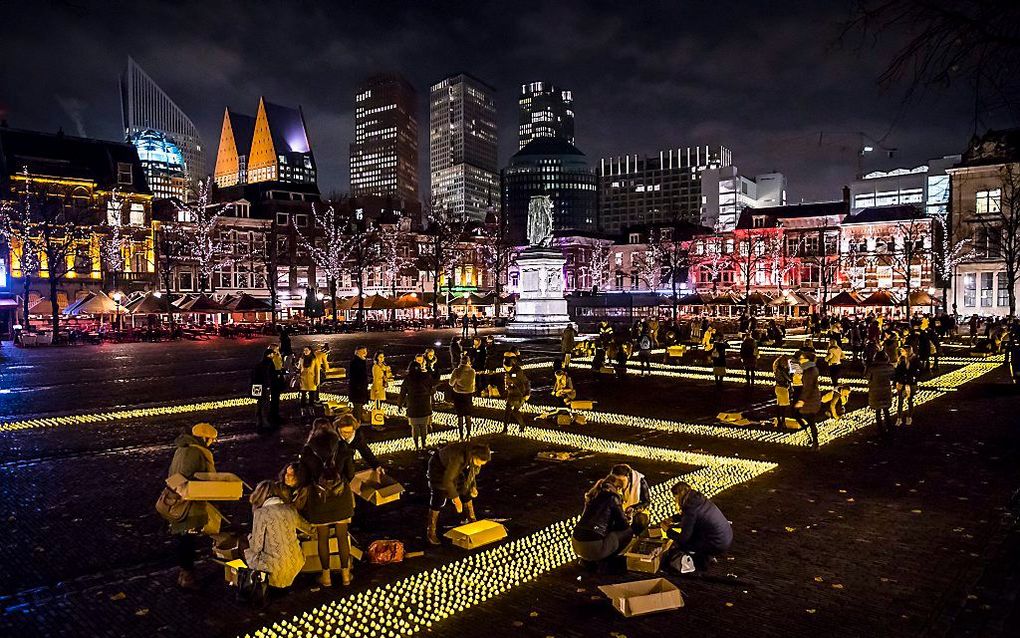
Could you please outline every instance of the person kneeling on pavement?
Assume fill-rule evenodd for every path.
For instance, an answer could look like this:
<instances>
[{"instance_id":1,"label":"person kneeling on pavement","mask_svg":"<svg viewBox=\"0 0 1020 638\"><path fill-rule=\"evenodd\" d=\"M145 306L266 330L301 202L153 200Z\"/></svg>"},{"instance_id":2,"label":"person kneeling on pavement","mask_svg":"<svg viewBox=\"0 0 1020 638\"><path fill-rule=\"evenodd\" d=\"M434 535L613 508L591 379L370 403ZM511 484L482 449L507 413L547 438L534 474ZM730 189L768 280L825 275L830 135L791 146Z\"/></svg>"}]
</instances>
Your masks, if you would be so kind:
<instances>
[{"instance_id":1,"label":"person kneeling on pavement","mask_svg":"<svg viewBox=\"0 0 1020 638\"><path fill-rule=\"evenodd\" d=\"M662 521L661 528L674 543L670 551L669 564L679 572L683 554L690 555L696 568L703 571L714 558L724 553L730 548L733 538L732 526L717 506L703 494L694 489L688 484L681 481L672 486L672 491L679 513Z\"/></svg>"},{"instance_id":2,"label":"person kneeling on pavement","mask_svg":"<svg viewBox=\"0 0 1020 638\"><path fill-rule=\"evenodd\" d=\"M431 455L428 462L426 474L429 483L430 497L427 525L427 541L433 545L440 545L436 532L440 511L450 500L458 514L465 513L469 522L477 520L474 508L474 499L478 496L477 477L481 469L491 458L491 451L488 445L475 443L468 441L459 441L448 444Z\"/></svg>"},{"instance_id":3,"label":"person kneeling on pavement","mask_svg":"<svg viewBox=\"0 0 1020 638\"><path fill-rule=\"evenodd\" d=\"M649 525L648 509L650 505L650 488L644 475L625 464L619 464L612 467L611 474L623 478L625 483L622 492L622 507L625 513L631 521L635 534L641 534Z\"/></svg>"},{"instance_id":4,"label":"person kneeling on pavement","mask_svg":"<svg viewBox=\"0 0 1020 638\"><path fill-rule=\"evenodd\" d=\"M249 498L253 509L253 522L248 541L250 546L244 552L245 563L252 569L268 573L269 588L280 590L290 586L305 564L305 560L297 534L298 530L307 535L313 535L313 526L301 517L290 500L289 492L286 486L276 481L264 480L257 485Z\"/></svg>"},{"instance_id":5,"label":"person kneeling on pavement","mask_svg":"<svg viewBox=\"0 0 1020 638\"><path fill-rule=\"evenodd\" d=\"M596 483L585 495L585 505L584 510L571 535L571 542L573 550L585 566L596 566L618 555L624 551L634 536L634 531L622 505L626 480L620 476L611 474Z\"/></svg>"},{"instance_id":6,"label":"person kneeling on pavement","mask_svg":"<svg viewBox=\"0 0 1020 638\"><path fill-rule=\"evenodd\" d=\"M576 399L577 394L572 381L566 370L561 368L555 371L555 379L553 393L555 397L563 400L565 404L569 406L572 401Z\"/></svg>"}]
</instances>

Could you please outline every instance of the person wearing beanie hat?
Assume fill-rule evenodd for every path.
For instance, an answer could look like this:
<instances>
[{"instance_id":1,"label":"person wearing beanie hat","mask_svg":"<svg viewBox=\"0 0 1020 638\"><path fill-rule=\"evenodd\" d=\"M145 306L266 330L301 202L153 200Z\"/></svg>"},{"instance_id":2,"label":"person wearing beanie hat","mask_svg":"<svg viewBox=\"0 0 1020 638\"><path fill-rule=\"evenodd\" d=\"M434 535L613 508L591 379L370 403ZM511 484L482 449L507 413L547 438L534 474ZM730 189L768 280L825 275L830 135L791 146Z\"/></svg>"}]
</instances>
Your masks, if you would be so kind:
<instances>
[{"instance_id":1,"label":"person wearing beanie hat","mask_svg":"<svg viewBox=\"0 0 1020 638\"><path fill-rule=\"evenodd\" d=\"M177 584L184 589L194 589L196 585L194 575L194 564L199 534L212 522L218 528L218 520L213 521L211 510L205 501L188 501L189 505L182 519L170 523L170 533L177 537L176 559L180 570ZM218 436L217 429L207 422L201 422L192 426L190 433L183 433L177 438L175 451L167 474L168 478L178 474L189 480L193 479L198 472L216 472L211 446Z\"/></svg>"}]
</instances>

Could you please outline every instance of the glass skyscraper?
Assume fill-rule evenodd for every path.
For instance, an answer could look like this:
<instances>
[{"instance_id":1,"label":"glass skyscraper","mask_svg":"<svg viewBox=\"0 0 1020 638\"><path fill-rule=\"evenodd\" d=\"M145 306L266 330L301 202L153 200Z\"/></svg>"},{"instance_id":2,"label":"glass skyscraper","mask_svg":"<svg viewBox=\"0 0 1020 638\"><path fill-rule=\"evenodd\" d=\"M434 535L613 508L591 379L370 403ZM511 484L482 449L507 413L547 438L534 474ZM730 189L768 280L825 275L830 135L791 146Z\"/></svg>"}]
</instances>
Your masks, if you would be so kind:
<instances>
[{"instance_id":1,"label":"glass skyscraper","mask_svg":"<svg viewBox=\"0 0 1020 638\"><path fill-rule=\"evenodd\" d=\"M536 138L557 138L574 145L574 119L572 91L562 90L548 83L542 82L535 82L522 85L519 100L519 150Z\"/></svg>"},{"instance_id":2,"label":"glass skyscraper","mask_svg":"<svg viewBox=\"0 0 1020 638\"><path fill-rule=\"evenodd\" d=\"M412 86L400 75L375 75L359 85L355 95L355 138L350 147L350 192L354 197L373 196L394 197L407 202L418 202L418 127L416 115L416 94Z\"/></svg>"}]
</instances>

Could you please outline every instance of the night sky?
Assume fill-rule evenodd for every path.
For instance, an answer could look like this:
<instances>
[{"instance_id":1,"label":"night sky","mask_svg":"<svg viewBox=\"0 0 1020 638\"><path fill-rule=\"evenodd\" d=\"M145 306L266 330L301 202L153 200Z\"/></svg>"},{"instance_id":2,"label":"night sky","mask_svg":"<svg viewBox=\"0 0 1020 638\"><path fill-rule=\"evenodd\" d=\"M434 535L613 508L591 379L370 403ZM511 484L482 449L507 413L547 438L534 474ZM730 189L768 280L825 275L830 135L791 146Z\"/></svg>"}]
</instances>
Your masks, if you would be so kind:
<instances>
[{"instance_id":1,"label":"night sky","mask_svg":"<svg viewBox=\"0 0 1020 638\"><path fill-rule=\"evenodd\" d=\"M840 25L849 12L849 0L798 3L738 2L569 2L455 2L420 0L412 2L222 2L57 2L3 2L0 24L0 109L11 126L113 139L122 137L117 81L130 54L195 122L203 136L211 172L224 106L254 114L260 94L277 103L303 106L324 192L348 190L348 146L353 134L352 104L355 83L376 71L400 71L419 89L422 181L427 186L427 93L429 84L458 71L468 71L497 87L501 167L517 149L517 95L523 82L547 80L574 91L577 144L594 164L599 157L626 153L653 154L661 148L719 143L732 148L734 163L746 174L778 170L787 174L791 201L837 198L856 170L857 136L844 134L860 130L898 150L893 161L868 158L865 169L915 165L930 157L962 151L974 129L971 88L964 84L928 92L904 106L899 88L880 89L875 82L894 44L839 44Z\"/></svg>"}]
</instances>

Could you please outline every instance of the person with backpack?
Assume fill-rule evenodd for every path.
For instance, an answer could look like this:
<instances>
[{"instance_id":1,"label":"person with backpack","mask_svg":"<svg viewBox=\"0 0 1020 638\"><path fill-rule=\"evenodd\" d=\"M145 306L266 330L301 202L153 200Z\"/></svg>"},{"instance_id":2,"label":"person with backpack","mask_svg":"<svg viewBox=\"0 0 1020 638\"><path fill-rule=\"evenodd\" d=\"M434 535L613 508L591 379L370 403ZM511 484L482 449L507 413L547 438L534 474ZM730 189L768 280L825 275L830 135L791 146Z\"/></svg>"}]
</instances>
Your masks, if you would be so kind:
<instances>
[{"instance_id":1,"label":"person with backpack","mask_svg":"<svg viewBox=\"0 0 1020 638\"><path fill-rule=\"evenodd\" d=\"M276 481L264 480L255 487L249 499L253 512L252 530L248 537L249 545L244 552L245 563L251 569L268 573L268 584L271 589L280 590L290 587L306 562L297 533L299 531L309 536L315 532L313 526L302 518L291 501L287 487Z\"/></svg>"},{"instance_id":2,"label":"person with backpack","mask_svg":"<svg viewBox=\"0 0 1020 638\"><path fill-rule=\"evenodd\" d=\"M646 327L638 339L638 358L640 365L640 370L641 376L651 375L651 352L653 345L653 340Z\"/></svg>"},{"instance_id":3,"label":"person with backpack","mask_svg":"<svg viewBox=\"0 0 1020 638\"><path fill-rule=\"evenodd\" d=\"M459 438L463 440L466 432L466 438L471 439L473 399L476 389L476 375L469 356L465 353L461 357L459 363L453 370L449 380L455 412L457 416Z\"/></svg>"},{"instance_id":4,"label":"person with backpack","mask_svg":"<svg viewBox=\"0 0 1020 638\"><path fill-rule=\"evenodd\" d=\"M436 531L441 510L449 500L458 514L465 513L469 523L477 520L473 500L478 497L477 478L482 467L491 460L491 451L488 445L475 443L468 441L452 442L432 453L427 464L426 477L429 485L430 495L426 534L428 542L433 545L440 545Z\"/></svg>"},{"instance_id":5,"label":"person with backpack","mask_svg":"<svg viewBox=\"0 0 1020 638\"><path fill-rule=\"evenodd\" d=\"M350 484L355 472L352 450L340 444L338 435L331 429L322 429L312 434L300 453L300 461L309 486L307 501L302 512L308 522L315 526L321 572L318 582L324 586L332 586L330 566L330 533L334 531L337 541L342 581L345 586L351 584L352 570L348 529L354 513L354 496Z\"/></svg>"},{"instance_id":6,"label":"person with backpack","mask_svg":"<svg viewBox=\"0 0 1020 638\"><path fill-rule=\"evenodd\" d=\"M170 521L170 531L177 539L176 553L177 563L180 570L177 583L182 589L193 589L197 587L194 576L194 565L199 535L212 523L215 527L211 532L218 532L218 520L213 522L213 515L207 502L203 501L185 501L182 506L179 518ZM219 435L217 431L210 423L202 422L194 425L189 433L180 434L175 441L175 451L167 475L168 479L178 474L189 480L193 479L198 472L215 472L214 458L210 448Z\"/></svg>"}]
</instances>

